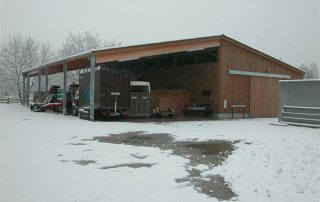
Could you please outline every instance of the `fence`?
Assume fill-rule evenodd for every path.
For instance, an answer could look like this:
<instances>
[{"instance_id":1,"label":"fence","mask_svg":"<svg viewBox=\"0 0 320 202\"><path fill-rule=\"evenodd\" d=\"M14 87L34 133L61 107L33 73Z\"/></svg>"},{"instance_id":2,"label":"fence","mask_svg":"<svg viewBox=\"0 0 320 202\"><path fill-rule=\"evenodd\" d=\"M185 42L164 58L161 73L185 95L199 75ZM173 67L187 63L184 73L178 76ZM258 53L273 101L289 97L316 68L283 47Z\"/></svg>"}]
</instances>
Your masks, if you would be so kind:
<instances>
[{"instance_id":1,"label":"fence","mask_svg":"<svg viewBox=\"0 0 320 202\"><path fill-rule=\"evenodd\" d=\"M19 98L0 98L0 103L4 103L8 104L15 103L21 103L21 99Z\"/></svg>"}]
</instances>

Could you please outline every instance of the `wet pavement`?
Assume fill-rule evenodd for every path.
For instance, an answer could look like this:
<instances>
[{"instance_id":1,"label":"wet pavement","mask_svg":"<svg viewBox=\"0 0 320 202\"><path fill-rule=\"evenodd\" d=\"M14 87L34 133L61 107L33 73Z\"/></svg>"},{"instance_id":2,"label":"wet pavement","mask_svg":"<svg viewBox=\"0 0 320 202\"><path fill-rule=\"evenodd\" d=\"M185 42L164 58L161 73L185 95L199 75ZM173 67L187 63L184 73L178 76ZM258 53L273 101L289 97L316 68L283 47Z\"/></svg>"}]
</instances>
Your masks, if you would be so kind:
<instances>
[{"instance_id":1,"label":"wet pavement","mask_svg":"<svg viewBox=\"0 0 320 202\"><path fill-rule=\"evenodd\" d=\"M184 158L189 159L189 163L184 166L189 175L183 178L176 179L176 182L181 183L189 183L196 190L200 193L204 193L210 197L214 197L220 200L229 200L237 196L236 195L224 180L224 178L218 175L213 175L201 176L202 172L220 164L231 154L234 149L234 144L239 141L212 140L204 141L193 140L183 141L176 141L171 135L162 133L158 134L155 133L147 134L141 131L137 131L135 132L131 132L119 134L113 134L106 136L98 136L93 138L92 140L104 143L119 144L123 144L137 146L152 147L159 148L162 150L170 150L173 154ZM121 167L125 166L135 168L154 166L151 164L131 163L133 164L123 164L112 166L104 167L101 169L108 169ZM133 157L140 159L146 158L148 156L144 156L132 154ZM196 167L201 165L203 167L207 167L207 169L196 169ZM89 139L85 139L84 141L89 141Z\"/></svg>"}]
</instances>

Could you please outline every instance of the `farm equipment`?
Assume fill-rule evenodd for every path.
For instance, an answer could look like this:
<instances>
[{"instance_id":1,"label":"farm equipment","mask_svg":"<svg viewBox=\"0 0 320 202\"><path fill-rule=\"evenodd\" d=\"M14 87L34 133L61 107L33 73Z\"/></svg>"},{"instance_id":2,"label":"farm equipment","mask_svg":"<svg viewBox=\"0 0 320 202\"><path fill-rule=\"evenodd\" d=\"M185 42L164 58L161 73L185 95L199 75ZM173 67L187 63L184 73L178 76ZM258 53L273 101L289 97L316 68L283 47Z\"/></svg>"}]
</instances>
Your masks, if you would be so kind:
<instances>
[{"instance_id":1,"label":"farm equipment","mask_svg":"<svg viewBox=\"0 0 320 202\"><path fill-rule=\"evenodd\" d=\"M189 105L185 105L184 109L183 110L183 114L186 116L212 116L213 112L212 106L207 104L200 105L198 106L194 104L193 106L189 107Z\"/></svg>"},{"instance_id":2,"label":"farm equipment","mask_svg":"<svg viewBox=\"0 0 320 202\"><path fill-rule=\"evenodd\" d=\"M63 89L62 89L58 86L53 86L49 89L48 93L49 93L47 97L44 101L45 102L38 102L30 103L30 108L32 111L39 112L52 111L59 112L61 113L63 109ZM78 88L78 84L71 84L69 88L69 92L66 93L67 97L67 109L71 109L72 105L73 92Z\"/></svg>"}]
</instances>

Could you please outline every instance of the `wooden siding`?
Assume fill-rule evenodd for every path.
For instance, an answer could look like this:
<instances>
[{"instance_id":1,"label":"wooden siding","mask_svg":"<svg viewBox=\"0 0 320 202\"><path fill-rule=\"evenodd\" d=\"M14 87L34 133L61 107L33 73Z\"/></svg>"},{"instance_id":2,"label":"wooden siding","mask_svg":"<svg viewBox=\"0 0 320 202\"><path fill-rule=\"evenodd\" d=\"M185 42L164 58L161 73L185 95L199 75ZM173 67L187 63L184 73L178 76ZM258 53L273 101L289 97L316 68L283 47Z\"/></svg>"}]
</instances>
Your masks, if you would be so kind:
<instances>
[{"instance_id":1,"label":"wooden siding","mask_svg":"<svg viewBox=\"0 0 320 202\"><path fill-rule=\"evenodd\" d=\"M161 112L166 111L171 108L175 109L176 112L179 116L183 114L184 107L187 105L191 106L191 95L189 91L181 90L158 90L156 89L151 91L151 107L155 109L157 113L158 112Z\"/></svg>"},{"instance_id":2,"label":"wooden siding","mask_svg":"<svg viewBox=\"0 0 320 202\"><path fill-rule=\"evenodd\" d=\"M96 52L96 63L99 64L114 61L123 61L137 59L145 57L154 56L172 53L202 49L216 47L218 47L220 42L219 40L214 38L210 39L200 39L181 41L175 42L145 45L130 47L110 49L103 52Z\"/></svg>"},{"instance_id":3,"label":"wooden siding","mask_svg":"<svg viewBox=\"0 0 320 202\"><path fill-rule=\"evenodd\" d=\"M279 84L278 79L274 78L251 77L251 95L250 100L251 104L250 111L250 116L254 118L263 117L274 117L278 116L279 111Z\"/></svg>"},{"instance_id":4,"label":"wooden siding","mask_svg":"<svg viewBox=\"0 0 320 202\"><path fill-rule=\"evenodd\" d=\"M251 104L250 109L250 117L256 118L257 117L269 117L270 113L270 86L269 88L270 82L270 78L256 77L251 77L251 87L250 100Z\"/></svg>"},{"instance_id":5,"label":"wooden siding","mask_svg":"<svg viewBox=\"0 0 320 202\"><path fill-rule=\"evenodd\" d=\"M158 89L181 90L188 90L191 94L191 99L192 103L201 104L209 104L214 106L218 106L218 80L214 80L219 75L215 73L219 70L216 62L214 63L210 63L187 65L183 66L167 67L161 67L155 68L145 69L143 75L144 80L149 81L151 85L151 89ZM210 91L212 95L208 96L202 96L202 91Z\"/></svg>"},{"instance_id":6,"label":"wooden siding","mask_svg":"<svg viewBox=\"0 0 320 202\"><path fill-rule=\"evenodd\" d=\"M279 80L274 78L270 79L271 96L270 99L270 116L273 117L277 117L279 114Z\"/></svg>"},{"instance_id":7,"label":"wooden siding","mask_svg":"<svg viewBox=\"0 0 320 202\"><path fill-rule=\"evenodd\" d=\"M222 39L220 43L219 64L220 68L219 105L218 113L231 113L231 105L245 103L250 106L246 110L247 114L249 112L254 116L276 116L278 113L278 109L271 107L277 105L278 101L278 78L252 77L252 81L250 76L241 76L229 75L228 70L235 70L266 73L281 74L290 75L292 79L302 79L303 75L299 70L291 69L281 64L260 55L259 55L252 51ZM228 106L225 109L222 102L227 99ZM258 109L255 103L259 103L265 108ZM259 96L259 88L261 92ZM269 95L267 99L265 95Z\"/></svg>"},{"instance_id":8,"label":"wooden siding","mask_svg":"<svg viewBox=\"0 0 320 202\"><path fill-rule=\"evenodd\" d=\"M230 103L231 101L232 105L246 105L245 112L245 113L249 113L250 111L250 77L244 76L237 76L233 75L231 76L230 77L230 89L231 91L227 93L230 93L232 95L231 98ZM234 110L243 110L239 108L237 109ZM236 111L237 113L239 112L240 113L242 111Z\"/></svg>"}]
</instances>

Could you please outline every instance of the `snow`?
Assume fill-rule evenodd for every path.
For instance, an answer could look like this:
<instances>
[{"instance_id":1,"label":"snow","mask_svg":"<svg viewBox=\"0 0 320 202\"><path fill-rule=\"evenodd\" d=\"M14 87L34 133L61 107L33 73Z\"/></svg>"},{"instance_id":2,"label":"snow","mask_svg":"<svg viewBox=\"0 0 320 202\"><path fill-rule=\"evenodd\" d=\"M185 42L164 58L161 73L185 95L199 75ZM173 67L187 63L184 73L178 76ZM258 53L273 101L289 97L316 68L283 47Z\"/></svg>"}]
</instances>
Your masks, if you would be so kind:
<instances>
[{"instance_id":1,"label":"snow","mask_svg":"<svg viewBox=\"0 0 320 202\"><path fill-rule=\"evenodd\" d=\"M206 171L210 169L210 167L206 165L202 164L199 165L191 168L196 169L200 171Z\"/></svg>"},{"instance_id":2,"label":"snow","mask_svg":"<svg viewBox=\"0 0 320 202\"><path fill-rule=\"evenodd\" d=\"M320 195L320 129L291 126L283 126L269 125L277 119L258 119L180 122L152 123L106 122L92 122L79 119L75 117L52 113L38 113L30 112L25 106L0 104L1 144L1 201L9 202L72 201L200 201L219 201L199 192L187 183L178 183L174 180L188 175L186 164L188 160L179 156L172 155L170 151L166 151L155 148L103 143L83 140L98 136L134 131L145 131L149 133L170 133L178 140L196 139L203 140L211 139L226 140L241 140L236 146L236 150L219 166L212 168L205 165L199 165L194 168L202 171L202 177L213 174L218 174L224 177L226 182L237 195L231 200L248 201L319 201ZM132 168L127 166L109 169L100 169L104 167L130 163L141 163L152 164L151 167ZM96 162L86 165L79 165L75 161L87 160Z\"/></svg>"}]
</instances>

